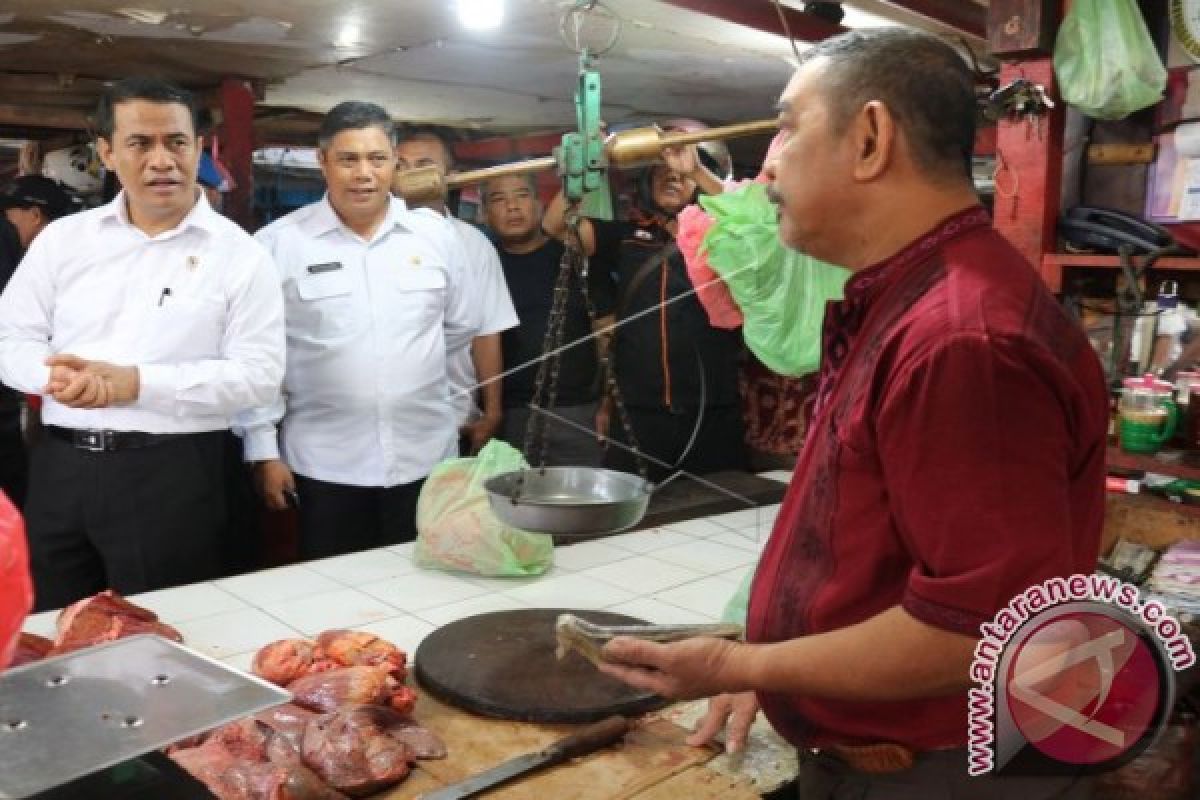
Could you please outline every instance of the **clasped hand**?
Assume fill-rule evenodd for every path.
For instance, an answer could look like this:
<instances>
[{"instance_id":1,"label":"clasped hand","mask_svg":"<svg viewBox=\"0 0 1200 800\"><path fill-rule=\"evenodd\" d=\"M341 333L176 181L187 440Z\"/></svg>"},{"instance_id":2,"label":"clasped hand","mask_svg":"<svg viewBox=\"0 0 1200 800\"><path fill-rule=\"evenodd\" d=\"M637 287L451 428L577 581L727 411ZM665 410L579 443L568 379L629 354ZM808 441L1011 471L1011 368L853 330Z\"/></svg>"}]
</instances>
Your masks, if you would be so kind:
<instances>
[{"instance_id":1,"label":"clasped hand","mask_svg":"<svg viewBox=\"0 0 1200 800\"><path fill-rule=\"evenodd\" d=\"M138 396L140 383L138 368L134 366L121 366L102 361L87 360L70 354L57 354L46 359L45 364L50 367L50 375L43 392L61 404L74 408L102 408L134 402Z\"/></svg>"}]
</instances>

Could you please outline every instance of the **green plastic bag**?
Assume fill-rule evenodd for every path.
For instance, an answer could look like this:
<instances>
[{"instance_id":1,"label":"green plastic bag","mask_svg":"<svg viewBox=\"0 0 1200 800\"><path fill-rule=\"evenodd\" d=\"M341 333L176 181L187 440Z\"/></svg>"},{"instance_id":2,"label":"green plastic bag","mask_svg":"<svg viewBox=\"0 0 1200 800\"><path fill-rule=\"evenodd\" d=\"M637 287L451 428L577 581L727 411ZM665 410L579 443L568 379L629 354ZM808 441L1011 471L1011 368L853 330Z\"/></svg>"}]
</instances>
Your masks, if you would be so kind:
<instances>
[{"instance_id":1,"label":"green plastic bag","mask_svg":"<svg viewBox=\"0 0 1200 800\"><path fill-rule=\"evenodd\" d=\"M752 567L748 569L738 587L726 603L721 616L721 622L745 626L747 622L749 597L755 573L757 567Z\"/></svg>"},{"instance_id":2,"label":"green plastic bag","mask_svg":"<svg viewBox=\"0 0 1200 800\"><path fill-rule=\"evenodd\" d=\"M419 496L416 519L418 533L414 549L414 562L421 567L465 572L487 576L505 576L514 577L540 575L553 564L553 541L550 535L533 533L513 528L500 521L491 510L483 483L495 475L527 468L527 464L521 453L501 440L492 439L476 457L451 459L437 465L426 480Z\"/></svg>"},{"instance_id":3,"label":"green plastic bag","mask_svg":"<svg viewBox=\"0 0 1200 800\"><path fill-rule=\"evenodd\" d=\"M778 239L778 208L768 199L765 184L752 183L731 192L699 198L702 206L715 220L700 246L712 268L727 285L744 318L743 337L751 352L772 371L785 376L798 376L817 371L820 361L822 324L827 301L840 300L849 272L785 247Z\"/></svg>"},{"instance_id":4,"label":"green plastic bag","mask_svg":"<svg viewBox=\"0 0 1200 800\"><path fill-rule=\"evenodd\" d=\"M1131 113L1160 102L1167 80L1167 73L1136 2L1132 0L1074 0L1057 34L1053 63L1063 99L1088 116L1099 119L1121 119Z\"/></svg>"}]
</instances>

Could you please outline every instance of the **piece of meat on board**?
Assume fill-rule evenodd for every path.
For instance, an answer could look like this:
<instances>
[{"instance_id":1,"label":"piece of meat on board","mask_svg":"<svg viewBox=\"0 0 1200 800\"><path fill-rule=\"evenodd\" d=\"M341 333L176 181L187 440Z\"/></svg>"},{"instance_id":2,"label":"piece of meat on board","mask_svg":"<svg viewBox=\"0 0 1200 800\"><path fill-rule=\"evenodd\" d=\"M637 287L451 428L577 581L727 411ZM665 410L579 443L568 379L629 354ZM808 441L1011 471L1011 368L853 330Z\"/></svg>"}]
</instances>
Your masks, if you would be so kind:
<instances>
[{"instance_id":1,"label":"piece of meat on board","mask_svg":"<svg viewBox=\"0 0 1200 800\"><path fill-rule=\"evenodd\" d=\"M400 689L405 689L393 679L385 668L360 666L343 668L306 676L291 683L286 687L293 693L293 702L297 705L315 711L329 713L349 704L367 704L388 705Z\"/></svg>"},{"instance_id":2,"label":"piece of meat on board","mask_svg":"<svg viewBox=\"0 0 1200 800\"><path fill-rule=\"evenodd\" d=\"M159 621L155 613L129 602L111 590L107 590L92 597L76 602L63 610L57 619L57 633L50 656L70 652L104 642L143 633L152 633L182 643L182 635L172 627Z\"/></svg>"},{"instance_id":3,"label":"piece of meat on board","mask_svg":"<svg viewBox=\"0 0 1200 800\"><path fill-rule=\"evenodd\" d=\"M306 675L338 668L342 665L328 657L317 643L304 639L287 639L273 642L263 647L256 653L252 666L253 672L264 679L281 686L285 686Z\"/></svg>"},{"instance_id":4,"label":"piece of meat on board","mask_svg":"<svg viewBox=\"0 0 1200 800\"><path fill-rule=\"evenodd\" d=\"M305 729L309 720L318 714L312 711L291 703L286 703L255 714L254 719L268 727L278 735L291 743L298 751L301 746Z\"/></svg>"},{"instance_id":5,"label":"piece of meat on board","mask_svg":"<svg viewBox=\"0 0 1200 800\"><path fill-rule=\"evenodd\" d=\"M326 655L341 666L384 666L397 681L403 681L407 673L407 655L393 644L373 634L360 631L335 629L323 632L319 636L317 642Z\"/></svg>"},{"instance_id":6,"label":"piece of meat on board","mask_svg":"<svg viewBox=\"0 0 1200 800\"><path fill-rule=\"evenodd\" d=\"M356 706L318 716L309 721L304 738L302 752L304 762L328 784L350 796L364 796L403 780L409 774L414 755L407 745L392 736L381 726L373 709Z\"/></svg>"},{"instance_id":7,"label":"piece of meat on board","mask_svg":"<svg viewBox=\"0 0 1200 800\"><path fill-rule=\"evenodd\" d=\"M409 716L401 713L388 706L372 705L344 706L341 710L361 716L364 721L369 720L393 738L405 744L417 760L429 760L445 758L447 751L444 742L432 731L420 725Z\"/></svg>"},{"instance_id":8,"label":"piece of meat on board","mask_svg":"<svg viewBox=\"0 0 1200 800\"><path fill-rule=\"evenodd\" d=\"M345 800L345 796L326 784L312 771L297 760L286 764L251 760L233 755L218 738L211 738L200 747L178 750L170 754L171 758L195 778L200 781L220 800Z\"/></svg>"},{"instance_id":9,"label":"piece of meat on board","mask_svg":"<svg viewBox=\"0 0 1200 800\"><path fill-rule=\"evenodd\" d=\"M40 660L48 656L54 644L50 639L33 634L23 632L19 634L10 668Z\"/></svg>"}]
</instances>

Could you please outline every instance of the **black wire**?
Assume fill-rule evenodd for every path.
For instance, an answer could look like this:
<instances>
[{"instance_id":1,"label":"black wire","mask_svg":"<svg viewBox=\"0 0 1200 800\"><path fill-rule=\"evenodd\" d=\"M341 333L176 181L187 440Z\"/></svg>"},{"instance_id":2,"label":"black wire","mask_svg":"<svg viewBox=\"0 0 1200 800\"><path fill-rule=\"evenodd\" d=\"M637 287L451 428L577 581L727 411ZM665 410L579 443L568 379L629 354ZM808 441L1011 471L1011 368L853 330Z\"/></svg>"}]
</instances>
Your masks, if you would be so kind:
<instances>
[{"instance_id":1,"label":"black wire","mask_svg":"<svg viewBox=\"0 0 1200 800\"><path fill-rule=\"evenodd\" d=\"M773 0L777 12L784 31L788 37L792 50L798 63L801 59L800 53L796 44L795 38L792 34L785 14L779 0Z\"/></svg>"}]
</instances>

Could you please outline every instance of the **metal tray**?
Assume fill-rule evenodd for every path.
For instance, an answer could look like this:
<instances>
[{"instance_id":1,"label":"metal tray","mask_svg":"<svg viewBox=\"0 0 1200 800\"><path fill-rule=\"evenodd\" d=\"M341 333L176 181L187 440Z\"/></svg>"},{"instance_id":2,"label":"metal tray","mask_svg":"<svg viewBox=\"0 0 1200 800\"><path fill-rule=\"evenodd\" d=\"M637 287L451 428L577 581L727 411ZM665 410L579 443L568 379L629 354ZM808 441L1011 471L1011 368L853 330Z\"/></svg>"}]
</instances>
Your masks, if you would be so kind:
<instances>
[{"instance_id":1,"label":"metal tray","mask_svg":"<svg viewBox=\"0 0 1200 800\"><path fill-rule=\"evenodd\" d=\"M24 798L291 699L289 692L156 635L142 634L0 672L0 798Z\"/></svg>"},{"instance_id":2,"label":"metal tray","mask_svg":"<svg viewBox=\"0 0 1200 800\"><path fill-rule=\"evenodd\" d=\"M638 476L613 470L585 467L551 467L506 473L489 478L484 484L493 511L504 523L523 530L567 536L617 532L635 526L645 514L653 486Z\"/></svg>"}]
</instances>

